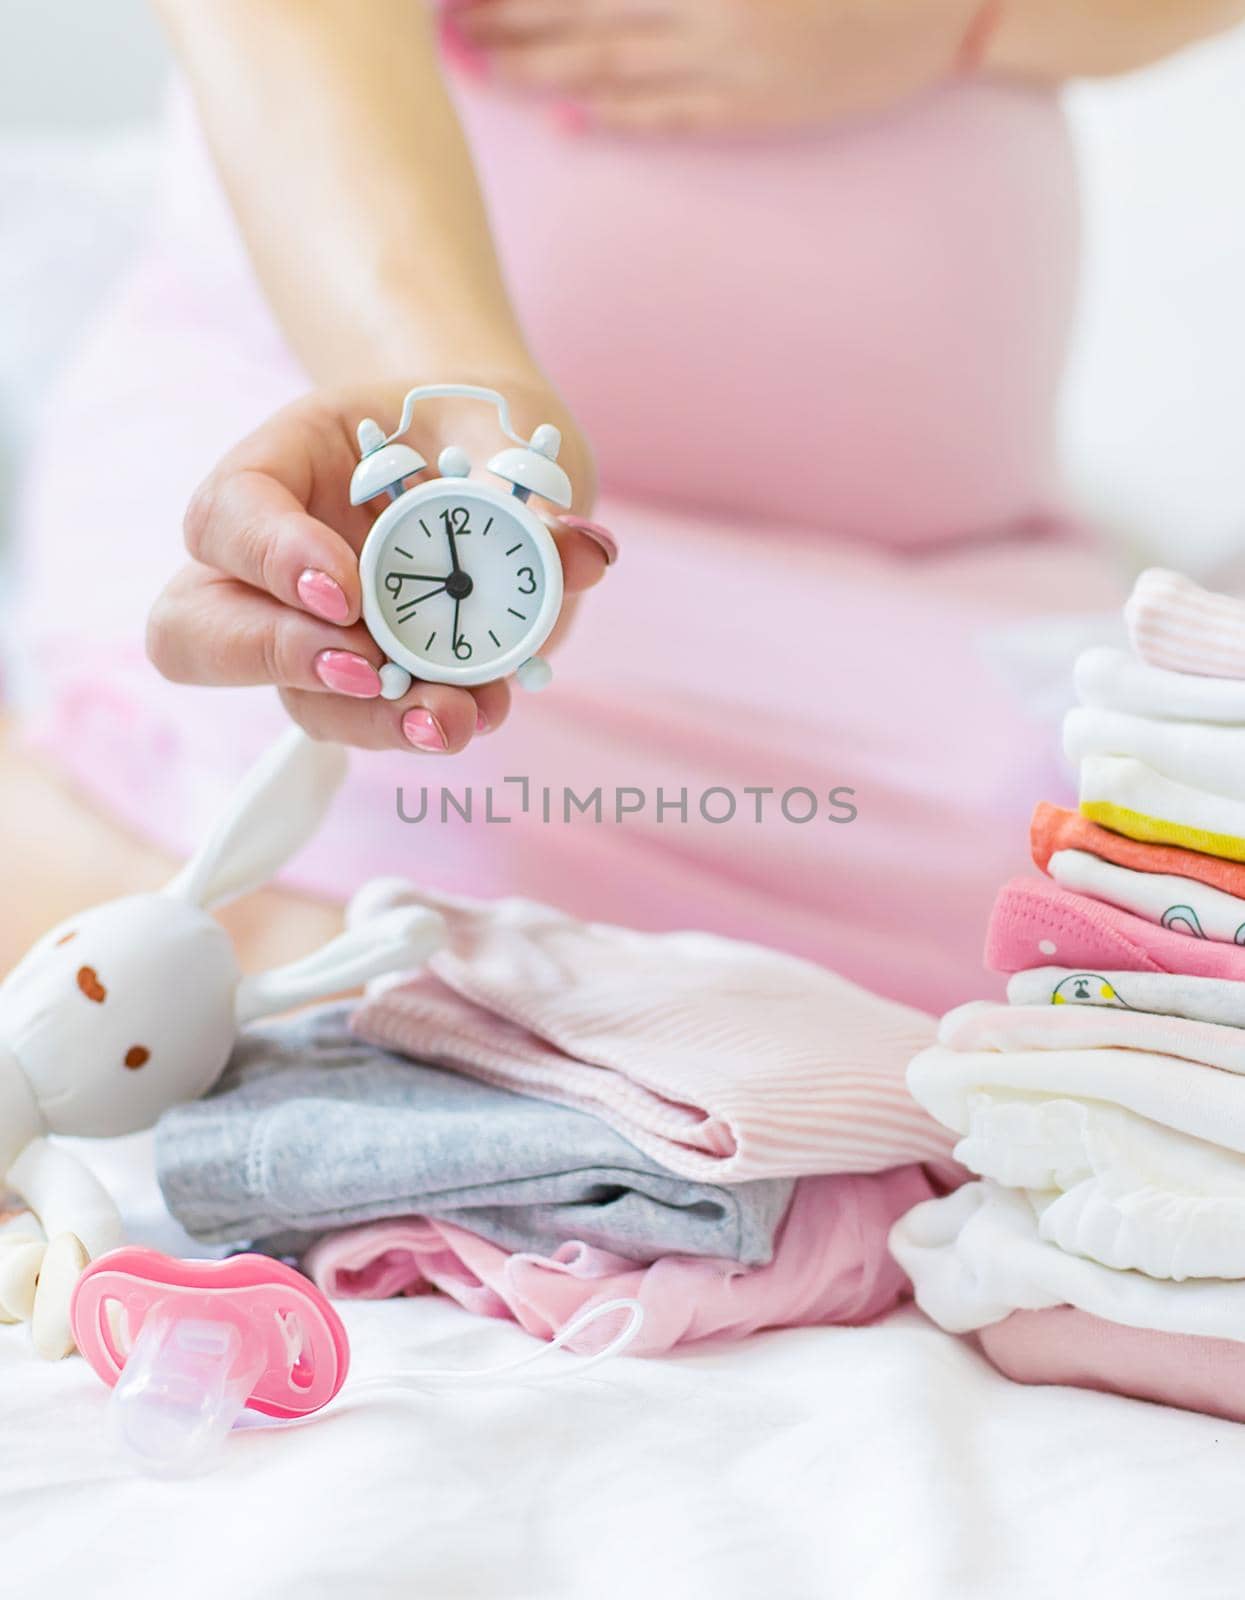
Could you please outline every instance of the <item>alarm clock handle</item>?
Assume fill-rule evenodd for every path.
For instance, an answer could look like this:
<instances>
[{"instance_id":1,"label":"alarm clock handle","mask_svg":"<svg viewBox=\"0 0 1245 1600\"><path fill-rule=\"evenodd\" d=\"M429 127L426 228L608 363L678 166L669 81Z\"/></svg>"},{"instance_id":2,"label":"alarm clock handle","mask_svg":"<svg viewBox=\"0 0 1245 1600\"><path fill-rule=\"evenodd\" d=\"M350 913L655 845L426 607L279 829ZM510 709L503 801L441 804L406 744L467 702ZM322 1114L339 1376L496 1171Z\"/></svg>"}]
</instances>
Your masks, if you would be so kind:
<instances>
[{"instance_id":1,"label":"alarm clock handle","mask_svg":"<svg viewBox=\"0 0 1245 1600\"><path fill-rule=\"evenodd\" d=\"M404 398L400 419L396 429L382 442L391 443L405 433L410 426L415 406L424 400L437 399L473 399L492 404L497 412L501 431L516 444L527 446L530 441L514 429L507 399L501 392L483 386L451 383L418 386L410 390Z\"/></svg>"}]
</instances>

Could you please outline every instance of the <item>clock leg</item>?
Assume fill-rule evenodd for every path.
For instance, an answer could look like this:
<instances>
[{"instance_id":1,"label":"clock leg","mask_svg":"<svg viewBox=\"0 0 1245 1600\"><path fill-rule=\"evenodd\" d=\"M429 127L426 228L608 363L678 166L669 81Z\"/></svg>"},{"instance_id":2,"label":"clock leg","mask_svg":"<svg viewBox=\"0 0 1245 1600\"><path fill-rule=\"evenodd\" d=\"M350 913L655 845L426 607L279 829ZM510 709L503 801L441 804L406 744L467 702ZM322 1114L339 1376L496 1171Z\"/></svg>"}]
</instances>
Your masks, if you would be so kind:
<instances>
[{"instance_id":1,"label":"clock leg","mask_svg":"<svg viewBox=\"0 0 1245 1600\"><path fill-rule=\"evenodd\" d=\"M392 701L399 699L407 692L413 681L411 674L397 664L387 660L380 670L381 695L384 699Z\"/></svg>"},{"instance_id":2,"label":"clock leg","mask_svg":"<svg viewBox=\"0 0 1245 1600\"><path fill-rule=\"evenodd\" d=\"M523 662L516 670L515 676L521 687L529 692L536 693L546 688L552 680L552 669L544 657L534 656Z\"/></svg>"}]
</instances>

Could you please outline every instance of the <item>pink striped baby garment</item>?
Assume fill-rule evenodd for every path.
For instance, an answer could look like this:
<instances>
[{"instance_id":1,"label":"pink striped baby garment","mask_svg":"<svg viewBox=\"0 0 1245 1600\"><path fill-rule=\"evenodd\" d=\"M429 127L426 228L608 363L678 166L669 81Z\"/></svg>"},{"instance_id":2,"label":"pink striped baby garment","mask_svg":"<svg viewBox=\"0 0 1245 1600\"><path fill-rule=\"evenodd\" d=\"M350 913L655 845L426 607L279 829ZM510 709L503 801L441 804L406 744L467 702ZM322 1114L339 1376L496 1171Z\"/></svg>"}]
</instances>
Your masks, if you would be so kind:
<instances>
[{"instance_id":1,"label":"pink striped baby garment","mask_svg":"<svg viewBox=\"0 0 1245 1600\"><path fill-rule=\"evenodd\" d=\"M446 916L451 936L424 974L366 998L351 1023L367 1041L517 1091L586 1110L604 1119L673 1173L717 1182L834 1172L875 1172L914 1161L947 1161L953 1140L907 1094L904 1073L910 1058L934 1040L935 1021L923 1013L878 997L813 964L754 945L696 932L652 934L578 921L554 909L517 898L485 904L402 887L389 893L396 902L432 906Z\"/></svg>"},{"instance_id":2,"label":"pink striped baby garment","mask_svg":"<svg viewBox=\"0 0 1245 1600\"><path fill-rule=\"evenodd\" d=\"M327 1235L310 1248L303 1267L333 1297L377 1299L438 1289L478 1315L512 1319L540 1339L550 1338L580 1312L617 1297L637 1298L645 1310L643 1326L627 1354L656 1356L680 1345L716 1338L739 1338L763 1328L870 1322L892 1308L908 1290L907 1279L886 1250L887 1230L904 1212L935 1193L929 1179L918 1166L866 1177L843 1175L804 1179L797 1185L770 1263L752 1270L730 1261L671 1255L645 1267L580 1243L568 1242L551 1255L513 1254L454 1225L413 1217L383 1220ZM588 1354L619 1331L603 1319L570 1346Z\"/></svg>"},{"instance_id":3,"label":"pink striped baby garment","mask_svg":"<svg viewBox=\"0 0 1245 1600\"><path fill-rule=\"evenodd\" d=\"M1208 592L1183 574L1154 567L1139 575L1123 612L1135 652L1150 665L1195 675L1239 679L1245 678L1245 601Z\"/></svg>"},{"instance_id":4,"label":"pink striped baby garment","mask_svg":"<svg viewBox=\"0 0 1245 1600\"><path fill-rule=\"evenodd\" d=\"M1105 903L1064 890L1046 879L1015 878L1003 886L996 899L987 933L985 959L990 971L1012 973L1048 965L1099 972L1107 970L1178 974L1245 982L1245 947L1193 937L1187 933L1166 928Z\"/></svg>"}]
</instances>

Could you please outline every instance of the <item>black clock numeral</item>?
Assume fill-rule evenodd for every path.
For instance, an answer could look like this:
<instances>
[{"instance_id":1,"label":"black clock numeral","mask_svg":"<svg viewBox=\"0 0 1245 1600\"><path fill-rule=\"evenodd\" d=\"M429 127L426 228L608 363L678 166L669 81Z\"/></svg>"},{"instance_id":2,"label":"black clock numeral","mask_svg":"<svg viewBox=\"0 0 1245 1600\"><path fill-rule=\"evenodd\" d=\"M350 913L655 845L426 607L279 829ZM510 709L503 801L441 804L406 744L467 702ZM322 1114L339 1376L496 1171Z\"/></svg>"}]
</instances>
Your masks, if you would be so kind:
<instances>
[{"instance_id":1,"label":"black clock numeral","mask_svg":"<svg viewBox=\"0 0 1245 1600\"><path fill-rule=\"evenodd\" d=\"M470 516L469 509L464 506L446 508L440 514L446 534L452 538L470 533Z\"/></svg>"},{"instance_id":2,"label":"black clock numeral","mask_svg":"<svg viewBox=\"0 0 1245 1600\"><path fill-rule=\"evenodd\" d=\"M519 585L519 593L525 595L531 595L535 593L537 585L533 569L528 566L523 566L518 569L518 576L520 580L526 579L527 584L526 588L522 581Z\"/></svg>"},{"instance_id":3,"label":"black clock numeral","mask_svg":"<svg viewBox=\"0 0 1245 1600\"><path fill-rule=\"evenodd\" d=\"M456 658L461 661L469 660L473 654L472 646L464 634L460 634L454 641L453 652Z\"/></svg>"}]
</instances>

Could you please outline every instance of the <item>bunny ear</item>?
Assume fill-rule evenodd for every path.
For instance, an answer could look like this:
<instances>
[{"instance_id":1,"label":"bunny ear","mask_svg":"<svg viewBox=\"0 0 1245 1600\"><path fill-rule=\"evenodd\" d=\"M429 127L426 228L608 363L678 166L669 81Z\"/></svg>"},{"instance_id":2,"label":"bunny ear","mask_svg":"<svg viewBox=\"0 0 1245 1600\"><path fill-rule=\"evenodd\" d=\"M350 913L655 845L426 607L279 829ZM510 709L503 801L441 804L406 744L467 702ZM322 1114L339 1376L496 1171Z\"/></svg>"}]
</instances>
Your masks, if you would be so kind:
<instances>
[{"instance_id":1,"label":"bunny ear","mask_svg":"<svg viewBox=\"0 0 1245 1600\"><path fill-rule=\"evenodd\" d=\"M425 905L425 899L409 880L396 876L389 876L370 880L355 892L346 907L345 920L347 928L359 927L395 908Z\"/></svg>"},{"instance_id":2,"label":"bunny ear","mask_svg":"<svg viewBox=\"0 0 1245 1600\"><path fill-rule=\"evenodd\" d=\"M260 1017L352 989L376 977L421 965L445 941L445 922L438 913L422 908L393 909L369 922L351 928L310 955L285 966L243 980L237 989L235 1005L237 1022L241 1026Z\"/></svg>"},{"instance_id":3,"label":"bunny ear","mask_svg":"<svg viewBox=\"0 0 1245 1600\"><path fill-rule=\"evenodd\" d=\"M263 884L314 835L348 767L346 753L340 745L315 742L295 727L274 744L242 779L227 808L196 855L166 887L163 892L206 908L231 900Z\"/></svg>"}]
</instances>

